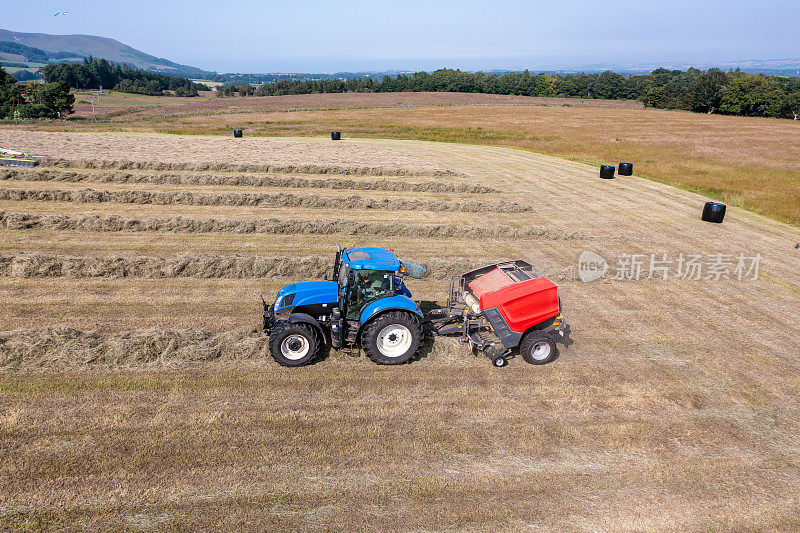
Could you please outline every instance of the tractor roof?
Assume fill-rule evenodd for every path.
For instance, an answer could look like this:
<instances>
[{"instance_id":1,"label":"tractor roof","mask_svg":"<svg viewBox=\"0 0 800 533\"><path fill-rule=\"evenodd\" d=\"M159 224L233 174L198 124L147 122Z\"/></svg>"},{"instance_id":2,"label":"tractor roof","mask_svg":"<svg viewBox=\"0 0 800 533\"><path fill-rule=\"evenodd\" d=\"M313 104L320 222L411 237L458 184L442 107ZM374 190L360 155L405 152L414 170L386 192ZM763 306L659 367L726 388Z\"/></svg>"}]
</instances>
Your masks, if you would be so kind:
<instances>
[{"instance_id":1,"label":"tractor roof","mask_svg":"<svg viewBox=\"0 0 800 533\"><path fill-rule=\"evenodd\" d=\"M350 269L356 270L367 269L371 270L398 271L400 268L400 262L396 255L390 250L382 248L373 248L355 248L345 250L342 256L342 262L348 265Z\"/></svg>"}]
</instances>

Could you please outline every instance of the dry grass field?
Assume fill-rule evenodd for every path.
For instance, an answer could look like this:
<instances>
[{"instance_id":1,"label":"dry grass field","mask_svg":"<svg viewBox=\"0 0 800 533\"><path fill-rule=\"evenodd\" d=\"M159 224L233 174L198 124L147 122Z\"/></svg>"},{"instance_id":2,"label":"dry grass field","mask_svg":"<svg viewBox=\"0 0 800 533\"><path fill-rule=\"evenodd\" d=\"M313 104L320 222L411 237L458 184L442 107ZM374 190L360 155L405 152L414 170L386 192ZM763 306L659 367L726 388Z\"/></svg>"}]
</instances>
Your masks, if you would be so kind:
<instances>
[{"instance_id":1,"label":"dry grass field","mask_svg":"<svg viewBox=\"0 0 800 533\"><path fill-rule=\"evenodd\" d=\"M46 132L0 129L0 145L19 144L52 157L34 169L0 170L0 529L66 530L530 530L786 531L800 529L800 249L800 228L733 206L721 226L699 221L704 196L638 177L600 180L594 166L511 148L394 140L182 136L141 133ZM500 370L451 339L437 339L417 362L399 367L378 367L363 357L334 352L313 366L287 370L272 362L259 331L259 292L269 296L286 283L321 276L331 263L335 244L380 245L430 267L430 277L408 282L418 300L443 303L449 275L487 261L524 258L557 282L575 342L553 363L536 368L517 358ZM679 279L672 270L667 279L578 281L577 258L585 249L601 254L615 267L619 254L649 256L732 255L728 279ZM757 279L735 279L737 255L762 255ZM791 156L775 151L775 165L795 173ZM688 126L684 142L695 142L699 161L706 146ZM456 108L429 111L444 122ZM769 131L773 122L755 120L753 129ZM514 108L521 120L534 120L525 108ZM319 114L302 118L329 127ZM674 116L641 110L642 117ZM513 120L497 107L496 120ZM363 111L365 129L376 120ZM530 108L552 114L559 108Z\"/></svg>"},{"instance_id":2,"label":"dry grass field","mask_svg":"<svg viewBox=\"0 0 800 533\"><path fill-rule=\"evenodd\" d=\"M800 121L695 114L687 112L643 109L640 102L569 99L456 93L357 93L245 98L165 98L115 94L98 111L98 122L91 121L91 108L82 102L76 106L78 120L27 124L25 128L47 131L136 131L187 134L219 134L228 136L233 128L243 128L246 136L325 136L332 130L342 130L345 136L441 141L520 148L589 164L634 162L637 175L672 184L794 224L800 222Z\"/></svg>"}]
</instances>

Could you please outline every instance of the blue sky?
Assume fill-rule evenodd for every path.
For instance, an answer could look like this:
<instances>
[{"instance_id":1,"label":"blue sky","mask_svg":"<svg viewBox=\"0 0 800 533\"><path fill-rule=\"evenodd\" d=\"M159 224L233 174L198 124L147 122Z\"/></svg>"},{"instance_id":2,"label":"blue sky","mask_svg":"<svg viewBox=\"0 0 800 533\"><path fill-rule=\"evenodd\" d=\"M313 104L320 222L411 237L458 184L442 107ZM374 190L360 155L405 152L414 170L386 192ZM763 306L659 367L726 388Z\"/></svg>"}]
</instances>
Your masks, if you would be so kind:
<instances>
[{"instance_id":1,"label":"blue sky","mask_svg":"<svg viewBox=\"0 0 800 533\"><path fill-rule=\"evenodd\" d=\"M264 1L242 0L170 0L157 3L106 0L4 1L0 5L0 27L16 31L68 34L79 33L111 37L151 54L210 70L252 72L313 71L458 68L467 69L538 69L556 66L582 66L597 63L709 62L731 60L797 58L800 54L800 0L729 1L613 1L409 0L398 1L326 0ZM54 17L56 11L71 11L71 15Z\"/></svg>"}]
</instances>

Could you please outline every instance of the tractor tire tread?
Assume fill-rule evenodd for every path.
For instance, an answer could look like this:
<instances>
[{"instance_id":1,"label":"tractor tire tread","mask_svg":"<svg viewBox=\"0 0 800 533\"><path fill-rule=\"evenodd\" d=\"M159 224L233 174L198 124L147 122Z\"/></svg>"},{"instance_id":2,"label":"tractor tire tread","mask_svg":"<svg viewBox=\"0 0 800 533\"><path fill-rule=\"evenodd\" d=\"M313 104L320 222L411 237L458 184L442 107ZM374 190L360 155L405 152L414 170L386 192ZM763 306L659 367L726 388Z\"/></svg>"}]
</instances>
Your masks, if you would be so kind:
<instances>
[{"instance_id":1,"label":"tractor tire tread","mask_svg":"<svg viewBox=\"0 0 800 533\"><path fill-rule=\"evenodd\" d=\"M320 336L315 328L307 324L300 322L286 322L275 326L269 336L268 346L270 354L275 361L280 365L284 367L293 367L302 366L311 363L318 355L321 347ZM292 330L306 334L311 341L311 346L309 350L313 355L307 359L299 363L284 358L281 353L280 348L284 333Z\"/></svg>"},{"instance_id":2,"label":"tractor tire tread","mask_svg":"<svg viewBox=\"0 0 800 533\"><path fill-rule=\"evenodd\" d=\"M525 335L519 346L519 351L521 356L527 363L535 365L541 365L549 363L557 356L558 352L555 341L551 335L540 330L534 330ZM542 340L545 340L549 342L551 351L549 356L545 359L537 360L533 358L531 353L533 345Z\"/></svg>"},{"instance_id":3,"label":"tractor tire tread","mask_svg":"<svg viewBox=\"0 0 800 533\"><path fill-rule=\"evenodd\" d=\"M380 365L397 365L409 363L416 358L420 349L424 333L421 321L414 313L400 311L390 311L380 316L368 324L361 336L362 349L369 359ZM413 333L412 346L404 356L396 358L391 358L384 355L378 350L375 337L382 328L391 323L399 323L407 327Z\"/></svg>"}]
</instances>

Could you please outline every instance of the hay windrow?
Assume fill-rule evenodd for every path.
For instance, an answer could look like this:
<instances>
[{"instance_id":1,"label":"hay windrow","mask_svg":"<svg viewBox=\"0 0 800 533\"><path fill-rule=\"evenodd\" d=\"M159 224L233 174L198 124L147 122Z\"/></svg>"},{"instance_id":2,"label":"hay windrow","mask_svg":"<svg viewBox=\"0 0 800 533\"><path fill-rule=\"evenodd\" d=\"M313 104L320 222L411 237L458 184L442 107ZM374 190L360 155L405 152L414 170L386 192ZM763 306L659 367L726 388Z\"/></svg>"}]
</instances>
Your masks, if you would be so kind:
<instances>
[{"instance_id":1,"label":"hay windrow","mask_svg":"<svg viewBox=\"0 0 800 533\"><path fill-rule=\"evenodd\" d=\"M109 232L229 233L233 234L338 235L400 236L426 238L477 238L565 240L586 239L587 235L567 232L552 227L526 226L519 228L501 225L484 227L447 224L414 225L401 223L360 222L341 219L333 220L308 220L268 218L255 220L199 219L179 217L144 219L132 217L85 215L73 216L0 212L0 228L15 230L44 229Z\"/></svg>"},{"instance_id":2,"label":"hay windrow","mask_svg":"<svg viewBox=\"0 0 800 533\"><path fill-rule=\"evenodd\" d=\"M8 369L21 368L60 368L80 366L133 366L226 360L248 360L268 357L264 335L257 328L241 329L218 334L196 329L157 329L137 330L114 334L104 334L93 331L82 331L70 328L44 328L0 332L0 368Z\"/></svg>"},{"instance_id":3,"label":"hay windrow","mask_svg":"<svg viewBox=\"0 0 800 533\"><path fill-rule=\"evenodd\" d=\"M488 186L461 183L455 184L434 181L426 182L408 182L400 179L356 180L333 177L325 179L316 179L294 176L225 175L219 174L171 174L167 173L147 174L124 172L78 172L55 169L36 169L32 171L22 171L15 169L0 169L0 180L13 181L20 181L110 183L130 183L159 185L224 186L333 189L346 190L371 190L421 192L450 192L470 194L483 194L500 192Z\"/></svg>"},{"instance_id":4,"label":"hay windrow","mask_svg":"<svg viewBox=\"0 0 800 533\"><path fill-rule=\"evenodd\" d=\"M332 258L328 256L286 257L230 256L205 254L197 255L184 255L172 257L75 256L37 252L12 254L0 254L0 276L18 278L187 278L218 279L265 278L320 279L332 269ZM470 270L491 262L461 259L452 261L434 260L422 263L428 268L427 278L439 280L448 279L451 275Z\"/></svg>"},{"instance_id":5,"label":"hay windrow","mask_svg":"<svg viewBox=\"0 0 800 533\"><path fill-rule=\"evenodd\" d=\"M67 327L0 331L0 369L9 370L87 368L124 368L173 367L215 361L256 361L265 360L273 364L268 352L267 338L259 327L242 328L217 334L198 329L143 329L112 333L103 333L96 331L84 331ZM464 352L458 345L458 339L438 337L429 356L444 359L461 359Z\"/></svg>"},{"instance_id":6,"label":"hay windrow","mask_svg":"<svg viewBox=\"0 0 800 533\"><path fill-rule=\"evenodd\" d=\"M331 268L331 258L318 256L296 258L247 256L185 255L168 258L154 257L90 256L75 256L35 252L12 255L0 253L0 275L18 278L45 278L56 277L79 278L179 278L183 277L213 279L218 278L263 278L297 276L320 278Z\"/></svg>"},{"instance_id":7,"label":"hay windrow","mask_svg":"<svg viewBox=\"0 0 800 533\"><path fill-rule=\"evenodd\" d=\"M396 176L465 177L465 175L448 170L415 171L401 168L367 167L323 165L266 165L223 163L208 163L198 162L192 163L143 161L107 160L84 160L72 161L64 159L50 158L45 158L40 161L40 167L90 169L105 170L143 170L166 171L205 171L238 172L285 173L349 175Z\"/></svg>"},{"instance_id":8,"label":"hay windrow","mask_svg":"<svg viewBox=\"0 0 800 533\"><path fill-rule=\"evenodd\" d=\"M168 205L231 206L266 207L277 208L362 209L414 211L453 212L481 212L520 213L533 211L533 207L521 205L515 202L489 202L473 200L461 202L437 200L393 199L366 198L356 195L341 197L326 197L314 195L247 193L206 194L179 191L159 192L137 190L125 191L101 191L88 188L81 190L44 189L40 190L22 189L0 189L0 200L25 201L49 201L87 203L102 203L106 202L132 204Z\"/></svg>"}]
</instances>

